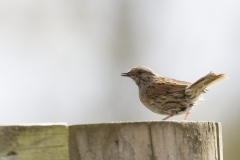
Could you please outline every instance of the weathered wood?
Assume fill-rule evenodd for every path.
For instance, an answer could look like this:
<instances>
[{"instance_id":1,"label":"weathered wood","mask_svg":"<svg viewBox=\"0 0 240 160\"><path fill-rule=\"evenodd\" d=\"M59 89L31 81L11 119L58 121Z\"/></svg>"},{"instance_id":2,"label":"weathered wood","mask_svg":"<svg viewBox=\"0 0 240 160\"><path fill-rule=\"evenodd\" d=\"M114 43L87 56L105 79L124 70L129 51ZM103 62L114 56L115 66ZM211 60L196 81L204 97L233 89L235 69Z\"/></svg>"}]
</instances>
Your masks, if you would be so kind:
<instances>
[{"instance_id":1,"label":"weathered wood","mask_svg":"<svg viewBox=\"0 0 240 160\"><path fill-rule=\"evenodd\" d=\"M42 125L0 126L0 160L68 160L68 150L69 152L69 160L115 160L119 159L124 160L194 160L223 160L222 151L222 142L221 127L220 123L212 122L186 122L164 121L160 121L158 122L140 122L118 123L95 124L83 125L77 125L68 127L64 124Z\"/></svg>"},{"instance_id":2,"label":"weathered wood","mask_svg":"<svg viewBox=\"0 0 240 160\"><path fill-rule=\"evenodd\" d=\"M20 125L4 126L0 126L0 159L3 160L68 160L68 130L66 124L50 124L48 125Z\"/></svg>"},{"instance_id":3,"label":"weathered wood","mask_svg":"<svg viewBox=\"0 0 240 160\"><path fill-rule=\"evenodd\" d=\"M220 135L221 131L221 127L220 123L210 122L162 122L160 123L150 123L152 141L153 147L154 159L161 160L176 160L174 159L181 160L223 160L222 153L222 140Z\"/></svg>"},{"instance_id":4,"label":"weathered wood","mask_svg":"<svg viewBox=\"0 0 240 160\"><path fill-rule=\"evenodd\" d=\"M221 124L214 122L186 122L164 121L158 122L149 122L127 123L113 123L99 124L77 125L69 127L69 160L115 160L119 159L124 160L223 160L222 151Z\"/></svg>"},{"instance_id":5,"label":"weathered wood","mask_svg":"<svg viewBox=\"0 0 240 160\"><path fill-rule=\"evenodd\" d=\"M135 159L142 160L151 160L152 154L152 148L150 140L149 127L147 123L113 123L111 124L88 125L70 126L69 135L69 148L71 148L69 151L70 160L85 160L85 159L89 160L106 159L113 160L122 159L131 160Z\"/></svg>"}]
</instances>

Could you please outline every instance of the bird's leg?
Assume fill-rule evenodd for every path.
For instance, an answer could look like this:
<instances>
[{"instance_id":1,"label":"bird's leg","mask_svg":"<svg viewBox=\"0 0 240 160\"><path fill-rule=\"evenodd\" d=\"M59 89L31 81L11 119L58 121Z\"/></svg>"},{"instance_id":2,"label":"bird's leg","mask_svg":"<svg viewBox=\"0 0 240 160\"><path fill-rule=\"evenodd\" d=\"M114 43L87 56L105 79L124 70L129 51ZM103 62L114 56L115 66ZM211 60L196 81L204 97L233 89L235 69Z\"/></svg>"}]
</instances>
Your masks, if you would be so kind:
<instances>
[{"instance_id":1,"label":"bird's leg","mask_svg":"<svg viewBox=\"0 0 240 160\"><path fill-rule=\"evenodd\" d=\"M176 114L176 111L173 111L171 114L161 120L166 120L172 117Z\"/></svg>"},{"instance_id":2,"label":"bird's leg","mask_svg":"<svg viewBox=\"0 0 240 160\"><path fill-rule=\"evenodd\" d=\"M172 115L168 115L168 116L162 119L162 120L166 120L172 117Z\"/></svg>"},{"instance_id":3,"label":"bird's leg","mask_svg":"<svg viewBox=\"0 0 240 160\"><path fill-rule=\"evenodd\" d=\"M187 119L190 112L187 112L185 116L184 120L188 120Z\"/></svg>"}]
</instances>

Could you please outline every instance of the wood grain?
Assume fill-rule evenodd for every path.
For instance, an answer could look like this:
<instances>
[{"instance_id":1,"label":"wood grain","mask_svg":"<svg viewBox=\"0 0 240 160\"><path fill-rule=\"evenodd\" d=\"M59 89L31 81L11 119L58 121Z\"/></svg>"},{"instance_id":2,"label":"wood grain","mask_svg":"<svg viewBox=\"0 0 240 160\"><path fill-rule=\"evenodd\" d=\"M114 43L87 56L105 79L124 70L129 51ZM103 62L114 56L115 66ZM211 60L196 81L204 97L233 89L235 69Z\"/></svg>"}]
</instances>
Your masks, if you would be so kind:
<instances>
[{"instance_id":1,"label":"wood grain","mask_svg":"<svg viewBox=\"0 0 240 160\"><path fill-rule=\"evenodd\" d=\"M218 160L223 160L222 151L221 124L216 122L186 122L164 121L157 122L145 122L113 123L99 124L77 125L69 127L69 159L72 160L148 160Z\"/></svg>"},{"instance_id":2,"label":"wood grain","mask_svg":"<svg viewBox=\"0 0 240 160\"><path fill-rule=\"evenodd\" d=\"M68 147L67 143L68 137L68 129L66 124L44 124L42 125L18 125L4 126L0 126L0 159L3 160L68 160Z\"/></svg>"}]
</instances>

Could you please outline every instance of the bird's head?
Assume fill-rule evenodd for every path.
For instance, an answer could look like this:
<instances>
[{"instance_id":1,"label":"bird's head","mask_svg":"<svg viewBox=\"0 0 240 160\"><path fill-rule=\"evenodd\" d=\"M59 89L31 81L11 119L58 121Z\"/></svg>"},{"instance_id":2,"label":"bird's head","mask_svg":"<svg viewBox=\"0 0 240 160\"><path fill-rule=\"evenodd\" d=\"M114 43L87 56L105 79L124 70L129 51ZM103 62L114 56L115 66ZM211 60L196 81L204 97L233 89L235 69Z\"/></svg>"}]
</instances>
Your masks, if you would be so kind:
<instances>
[{"instance_id":1,"label":"bird's head","mask_svg":"<svg viewBox=\"0 0 240 160\"><path fill-rule=\"evenodd\" d=\"M121 76L125 76L129 77L135 81L135 82L138 86L139 87L144 86L148 84L157 77L157 75L154 71L149 68L142 66L138 66L136 67L135 67L131 69L126 73L122 73Z\"/></svg>"}]
</instances>

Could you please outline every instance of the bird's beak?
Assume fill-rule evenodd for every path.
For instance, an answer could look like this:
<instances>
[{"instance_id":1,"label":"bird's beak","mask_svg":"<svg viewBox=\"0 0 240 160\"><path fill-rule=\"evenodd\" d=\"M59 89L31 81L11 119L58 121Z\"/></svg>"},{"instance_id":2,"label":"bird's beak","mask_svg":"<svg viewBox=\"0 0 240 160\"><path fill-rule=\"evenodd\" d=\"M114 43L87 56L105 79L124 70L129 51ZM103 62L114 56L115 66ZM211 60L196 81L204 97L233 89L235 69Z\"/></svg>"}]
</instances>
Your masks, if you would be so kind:
<instances>
[{"instance_id":1,"label":"bird's beak","mask_svg":"<svg viewBox=\"0 0 240 160\"><path fill-rule=\"evenodd\" d=\"M131 73L129 72L125 73L122 73L121 76L127 76L127 77L131 76Z\"/></svg>"}]
</instances>

